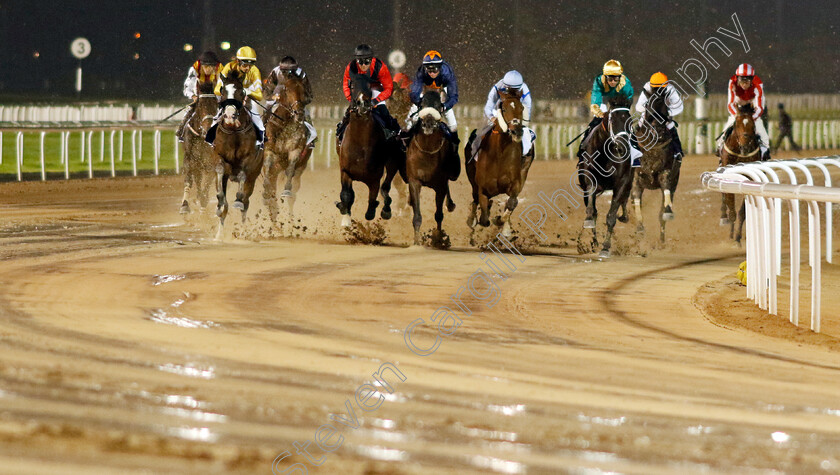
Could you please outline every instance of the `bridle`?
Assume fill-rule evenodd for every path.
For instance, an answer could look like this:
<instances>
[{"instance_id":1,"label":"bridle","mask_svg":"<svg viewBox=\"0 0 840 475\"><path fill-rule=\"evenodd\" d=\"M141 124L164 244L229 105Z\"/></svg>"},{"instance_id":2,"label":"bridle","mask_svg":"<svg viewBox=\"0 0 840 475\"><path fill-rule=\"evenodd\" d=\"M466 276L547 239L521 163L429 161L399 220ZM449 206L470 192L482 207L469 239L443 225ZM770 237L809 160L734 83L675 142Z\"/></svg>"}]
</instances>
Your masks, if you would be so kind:
<instances>
[{"instance_id":1,"label":"bridle","mask_svg":"<svg viewBox=\"0 0 840 475\"><path fill-rule=\"evenodd\" d=\"M756 137L757 133L753 132L753 143L755 144L755 148L750 152L745 154L741 153L737 153L733 151L727 146L726 141L724 141L723 146L724 150L729 154L741 158L748 158L756 155L760 150L760 148L757 143ZM742 132L740 135L745 137L748 135ZM733 129L732 136L735 136L735 132ZM736 124L738 120L736 115ZM740 148L740 142L739 145Z\"/></svg>"},{"instance_id":2,"label":"bridle","mask_svg":"<svg viewBox=\"0 0 840 475\"><path fill-rule=\"evenodd\" d=\"M630 109L627 107L620 107L618 108L612 108L608 111L607 116L602 123L602 127L609 132L610 138L614 140L618 137L624 135L629 138L629 131L623 130L618 133L614 133L612 121L612 116L613 112L626 111L630 114Z\"/></svg>"},{"instance_id":3,"label":"bridle","mask_svg":"<svg viewBox=\"0 0 840 475\"><path fill-rule=\"evenodd\" d=\"M202 138L205 134L200 133L194 129L190 123L187 123L187 129L193 134ZM212 121L215 117L215 116L211 114L207 114L202 117L199 121L199 125L208 119ZM198 97L199 101L202 98L216 98L216 95L213 93L207 93L203 94L199 94Z\"/></svg>"}]
</instances>

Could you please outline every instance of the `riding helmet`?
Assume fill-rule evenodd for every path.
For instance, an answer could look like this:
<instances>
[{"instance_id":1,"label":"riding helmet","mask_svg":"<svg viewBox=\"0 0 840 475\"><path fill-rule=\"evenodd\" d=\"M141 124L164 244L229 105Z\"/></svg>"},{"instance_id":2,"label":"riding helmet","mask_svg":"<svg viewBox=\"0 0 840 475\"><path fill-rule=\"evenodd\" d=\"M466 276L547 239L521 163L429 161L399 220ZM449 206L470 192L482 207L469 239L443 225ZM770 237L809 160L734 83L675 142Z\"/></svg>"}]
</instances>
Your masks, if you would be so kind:
<instances>
[{"instance_id":1,"label":"riding helmet","mask_svg":"<svg viewBox=\"0 0 840 475\"><path fill-rule=\"evenodd\" d=\"M373 57L373 50L369 45L365 44L360 44L362 45L357 46L355 50L355 57L358 59L365 59Z\"/></svg>"},{"instance_id":2,"label":"riding helmet","mask_svg":"<svg viewBox=\"0 0 840 475\"><path fill-rule=\"evenodd\" d=\"M623 69L621 64L618 60L610 59L604 64L603 69L603 75L613 76L622 75L623 73Z\"/></svg>"},{"instance_id":3,"label":"riding helmet","mask_svg":"<svg viewBox=\"0 0 840 475\"><path fill-rule=\"evenodd\" d=\"M751 77L755 75L755 71L752 65L746 63L742 63L737 69L735 75L741 77Z\"/></svg>"},{"instance_id":4,"label":"riding helmet","mask_svg":"<svg viewBox=\"0 0 840 475\"><path fill-rule=\"evenodd\" d=\"M204 51L199 58L199 62L203 65L215 65L220 64L220 61L215 53L211 51Z\"/></svg>"},{"instance_id":5,"label":"riding helmet","mask_svg":"<svg viewBox=\"0 0 840 475\"><path fill-rule=\"evenodd\" d=\"M298 64L294 58L290 56L286 56L280 61L279 65L280 69L289 70L293 70L297 68Z\"/></svg>"},{"instance_id":6,"label":"riding helmet","mask_svg":"<svg viewBox=\"0 0 840 475\"><path fill-rule=\"evenodd\" d=\"M256 57L256 53L254 49L248 46L243 46L237 50L236 54L236 58L242 61L255 62L257 58Z\"/></svg>"},{"instance_id":7,"label":"riding helmet","mask_svg":"<svg viewBox=\"0 0 840 475\"><path fill-rule=\"evenodd\" d=\"M657 72L652 75L650 79L650 83L651 87L656 88L663 87L667 86L668 78L663 72Z\"/></svg>"},{"instance_id":8,"label":"riding helmet","mask_svg":"<svg viewBox=\"0 0 840 475\"><path fill-rule=\"evenodd\" d=\"M517 70L513 70L506 73L503 79L503 84L507 87L513 89L518 89L522 87L523 83L523 79L521 74Z\"/></svg>"},{"instance_id":9,"label":"riding helmet","mask_svg":"<svg viewBox=\"0 0 840 475\"><path fill-rule=\"evenodd\" d=\"M443 61L442 54L435 50L430 50L424 55L422 65L436 64L441 64Z\"/></svg>"}]
</instances>

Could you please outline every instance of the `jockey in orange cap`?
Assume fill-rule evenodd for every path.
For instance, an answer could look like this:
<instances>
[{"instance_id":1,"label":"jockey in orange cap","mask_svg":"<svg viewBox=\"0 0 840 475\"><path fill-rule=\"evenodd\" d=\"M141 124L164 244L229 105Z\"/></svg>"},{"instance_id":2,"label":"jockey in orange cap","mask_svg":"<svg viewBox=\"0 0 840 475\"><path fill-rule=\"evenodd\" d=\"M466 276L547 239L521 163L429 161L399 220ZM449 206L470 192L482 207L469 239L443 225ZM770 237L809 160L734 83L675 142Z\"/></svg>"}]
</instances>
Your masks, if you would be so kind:
<instances>
[{"instance_id":1,"label":"jockey in orange cap","mask_svg":"<svg viewBox=\"0 0 840 475\"><path fill-rule=\"evenodd\" d=\"M683 104L681 96L673 86L669 84L667 76L660 72L653 74L649 82L645 84L635 107L636 111L642 114L646 113L646 105L650 97L657 95L664 95L666 105L668 106L668 117L654 119L665 121L666 128L670 131L672 140L671 145L674 157L677 161L681 161L683 154L681 143L677 131L677 123L672 119L683 111ZM639 123L641 124L645 117L641 117Z\"/></svg>"}]
</instances>

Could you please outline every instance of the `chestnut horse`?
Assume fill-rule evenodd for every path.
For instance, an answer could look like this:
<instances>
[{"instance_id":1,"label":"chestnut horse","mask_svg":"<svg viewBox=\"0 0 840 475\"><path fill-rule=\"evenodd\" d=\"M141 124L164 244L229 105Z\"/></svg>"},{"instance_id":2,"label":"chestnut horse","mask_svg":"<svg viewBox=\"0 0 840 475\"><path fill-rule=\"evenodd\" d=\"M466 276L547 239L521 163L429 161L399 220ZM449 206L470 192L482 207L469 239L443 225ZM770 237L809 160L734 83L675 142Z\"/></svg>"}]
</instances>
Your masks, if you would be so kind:
<instances>
[{"instance_id":1,"label":"chestnut horse","mask_svg":"<svg viewBox=\"0 0 840 475\"><path fill-rule=\"evenodd\" d=\"M218 102L213 91L215 84L211 81L199 83L199 94L194 112L186 126L186 135L184 143L184 191L180 210L180 214L189 214L191 210L189 204L189 191L194 188L197 197L198 204L202 210L207 206L211 181L211 165L212 151L210 145L204 141L218 107Z\"/></svg>"},{"instance_id":2,"label":"chestnut horse","mask_svg":"<svg viewBox=\"0 0 840 475\"><path fill-rule=\"evenodd\" d=\"M220 219L220 226L217 233L217 239L221 239L228 208L226 197L228 179L230 178L239 183L239 187L233 207L242 211L243 224L246 218L250 197L253 192L255 183L261 171L263 160L263 151L256 148L256 132L249 109L245 107L246 95L241 83L234 74L227 78L223 78L222 99L220 105L222 112L213 143L214 157L216 166L218 203L216 213Z\"/></svg>"},{"instance_id":3,"label":"chestnut horse","mask_svg":"<svg viewBox=\"0 0 840 475\"><path fill-rule=\"evenodd\" d=\"M286 181L282 195L288 200L290 220L293 218L295 195L300 188L301 175L305 170L310 155L305 152L306 148L307 129L304 123L304 104L305 92L303 79L295 75L286 75L284 80L279 83L273 94L276 98L276 102L265 116L266 132L263 191L263 201L269 211L272 222L276 222L278 211L278 200L276 193L278 176L281 170L285 171Z\"/></svg>"},{"instance_id":4,"label":"chestnut horse","mask_svg":"<svg viewBox=\"0 0 840 475\"><path fill-rule=\"evenodd\" d=\"M465 147L465 170L472 188L472 196L473 200L467 221L468 226L474 230L476 222L485 228L490 225L490 212L491 198L501 194L507 194L508 198L502 215L495 220L495 224L503 226L503 235L507 237L511 235L509 220L518 203L518 196L524 185L533 157L527 157L523 164L522 137L524 129L522 120L524 108L520 101L519 95L500 91L500 98L492 127L480 143L477 150L473 152L473 143L477 138L477 129L473 130ZM476 211L480 206L480 216L476 217Z\"/></svg>"},{"instance_id":5,"label":"chestnut horse","mask_svg":"<svg viewBox=\"0 0 840 475\"><path fill-rule=\"evenodd\" d=\"M674 158L671 132L667 127L669 112L664 89L661 91L645 90L649 98L641 127L637 128L635 132L639 146L643 154L641 158L641 167L636 170L631 192L638 224L638 232L644 232L643 218L641 210L641 200L644 190L662 190L662 197L659 215L660 227L660 241L664 243L666 222L674 219L672 202L679 180L681 163Z\"/></svg>"},{"instance_id":6,"label":"chestnut horse","mask_svg":"<svg viewBox=\"0 0 840 475\"><path fill-rule=\"evenodd\" d=\"M584 201L586 205L586 217L583 225L583 229L592 229L593 234L592 243L597 247L597 239L595 228L597 217L596 198L607 190L613 190L611 204L606 218L607 232L603 247L598 256L604 258L610 257L611 240L617 219L627 223L626 205L630 194L633 178L630 156L630 140L629 129L631 120L630 109L630 102L622 96L617 96L610 99L608 109L600 125L593 129L586 141L584 157L578 164L579 185L584 194ZM619 206L623 212L621 217L617 216Z\"/></svg>"},{"instance_id":7,"label":"chestnut horse","mask_svg":"<svg viewBox=\"0 0 840 475\"><path fill-rule=\"evenodd\" d=\"M720 156L721 166L734 165L732 164L758 161L761 157L760 150L753 117L755 111L752 104L740 106L732 131L724 141ZM742 236L743 226L746 217L745 206L743 200L736 217L736 203L734 194L722 194L721 217L721 225L730 224L730 239L734 239L740 246Z\"/></svg>"},{"instance_id":8,"label":"chestnut horse","mask_svg":"<svg viewBox=\"0 0 840 475\"><path fill-rule=\"evenodd\" d=\"M418 115L420 129L413 137L406 152L406 167L410 196L410 203L413 209L413 223L415 235L414 244L421 245L420 227L422 223L420 208L420 193L423 186L431 188L435 191L436 210L435 215L438 236L442 236L443 204L446 199L448 212L454 211L455 205L449 196L450 166L448 160L457 160L453 155L452 145L441 127L449 127L441 122L441 116L443 109L440 93L436 91L429 91L424 94Z\"/></svg>"},{"instance_id":9,"label":"chestnut horse","mask_svg":"<svg viewBox=\"0 0 840 475\"><path fill-rule=\"evenodd\" d=\"M349 119L340 142L337 146L339 156L341 189L340 200L336 205L342 216L341 227L351 226L351 210L355 197L352 185L354 181L360 181L366 184L369 190L368 205L365 215L365 220L372 220L375 216L376 209L379 204L376 198L380 191L384 201L381 217L389 220L391 216L391 199L389 195L392 180L399 170L404 168L404 153L400 148L396 140L386 141L382 128L373 117L372 93L369 82L363 78L353 79L351 86L351 95L354 99L349 107ZM387 173L384 182L380 183L387 164Z\"/></svg>"}]
</instances>

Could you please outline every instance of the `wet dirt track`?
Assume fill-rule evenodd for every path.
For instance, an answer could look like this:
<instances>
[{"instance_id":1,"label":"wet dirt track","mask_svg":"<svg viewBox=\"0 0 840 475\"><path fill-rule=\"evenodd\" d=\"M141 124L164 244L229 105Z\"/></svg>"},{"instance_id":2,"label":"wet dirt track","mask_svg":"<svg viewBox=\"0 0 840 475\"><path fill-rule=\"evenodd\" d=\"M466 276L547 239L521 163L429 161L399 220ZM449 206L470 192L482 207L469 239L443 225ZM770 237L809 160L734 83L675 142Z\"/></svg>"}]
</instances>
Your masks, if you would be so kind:
<instances>
[{"instance_id":1,"label":"wet dirt track","mask_svg":"<svg viewBox=\"0 0 840 475\"><path fill-rule=\"evenodd\" d=\"M699 190L699 173L715 166L713 157L686 159L667 245L656 245L654 196L646 193L646 239L632 236L633 222L619 225L614 258L600 263L574 250L583 210L567 207L568 221L551 220L546 246L515 221L525 259L499 287L499 301L491 308L471 296L462 300L472 313L429 357L407 350L403 330L418 317L426 320L457 291L478 268L489 270L468 241L465 223L468 191L463 179L453 191L458 210L443 223L454 244L449 251L410 247L410 218L402 215L385 224L387 246L350 245L337 229L337 170L307 171L298 203L295 227L271 228L260 209L252 209L252 224L243 228L231 212L225 242L213 242L212 219L179 217L179 177L12 184L0 188L0 473L271 473L273 459L285 450L294 455L278 463L278 472L300 462L312 473L745 473L778 470L797 474L840 471L840 355L836 347L836 298L827 289L822 336L798 338L782 317L751 316L760 323L722 321L721 300L751 310L732 282L742 253L723 241L724 231L717 226L719 197ZM567 184L572 164L542 161L533 167L522 205ZM383 372L394 390L375 411L362 411L353 394L385 363L394 363L406 380ZM340 448L326 453L314 443L316 429L330 422L343 438ZM417 345L432 346L436 328L424 323L412 334ZM424 229L430 229L434 210L424 190ZM294 441L310 440L309 459L295 453ZM358 417L356 429L333 419L349 420ZM363 213L358 199L354 215Z\"/></svg>"}]
</instances>

